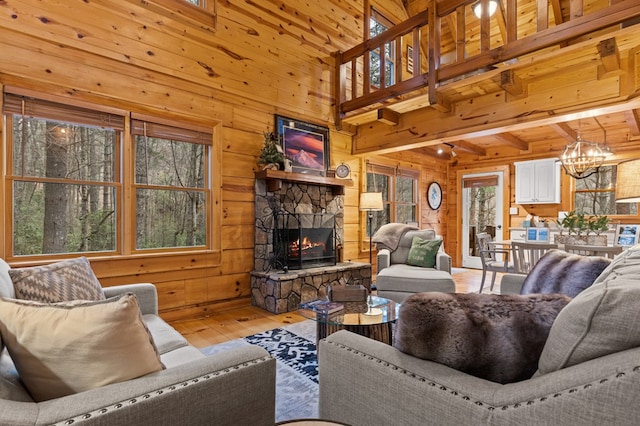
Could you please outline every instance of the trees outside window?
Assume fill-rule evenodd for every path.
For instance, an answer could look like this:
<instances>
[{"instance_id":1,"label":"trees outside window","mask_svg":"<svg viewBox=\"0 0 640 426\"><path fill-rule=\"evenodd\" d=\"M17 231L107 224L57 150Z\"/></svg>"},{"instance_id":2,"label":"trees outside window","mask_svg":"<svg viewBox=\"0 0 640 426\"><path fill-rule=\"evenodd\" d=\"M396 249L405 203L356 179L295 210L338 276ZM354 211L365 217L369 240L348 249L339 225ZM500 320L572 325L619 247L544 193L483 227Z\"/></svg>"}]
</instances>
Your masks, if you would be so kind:
<instances>
[{"instance_id":1,"label":"trees outside window","mask_svg":"<svg viewBox=\"0 0 640 426\"><path fill-rule=\"evenodd\" d=\"M388 223L395 222L405 223L412 222L418 222L417 217L417 193L419 172L407 169L388 167L389 166L367 164L367 179L366 192L382 192L384 210L373 212L372 230L373 234L383 225ZM363 235L370 237L367 230Z\"/></svg>"},{"instance_id":2,"label":"trees outside window","mask_svg":"<svg viewBox=\"0 0 640 426\"><path fill-rule=\"evenodd\" d=\"M208 146L211 142L211 135L203 132L135 119L132 126L135 141L136 245L136 250L175 247L193 247L206 245L207 214L207 193L209 186L207 168L209 153Z\"/></svg>"},{"instance_id":3,"label":"trees outside window","mask_svg":"<svg viewBox=\"0 0 640 426\"><path fill-rule=\"evenodd\" d=\"M384 45L384 88L395 84L395 47L393 43L389 42ZM394 24L374 9L372 8L369 23L369 38L373 38L378 35L384 32ZM370 63L370 86L376 88L380 88L382 76L381 70L382 68L381 53L379 48L371 52L369 61Z\"/></svg>"},{"instance_id":4,"label":"trees outside window","mask_svg":"<svg viewBox=\"0 0 640 426\"><path fill-rule=\"evenodd\" d=\"M621 215L638 216L638 203L615 203L615 193L617 170L617 165L607 165L600 167L598 172L586 178L575 180L574 201L574 211L589 215L599 215L616 216Z\"/></svg>"},{"instance_id":5,"label":"trees outside window","mask_svg":"<svg viewBox=\"0 0 640 426\"><path fill-rule=\"evenodd\" d=\"M181 248L209 248L211 184L210 172L212 131L191 125L161 124L147 120L132 120L124 113L116 114L96 106L96 110L5 93L4 116L11 132L7 135L6 154L8 170L5 201L10 204L7 234L11 241L5 252L10 256L33 256L84 253L119 254L152 249L175 250ZM131 122L132 135L124 135L126 120ZM125 234L125 229L135 229L135 237ZM132 188L131 197L125 197L126 188ZM132 150L122 149L128 143L133 145ZM131 176L131 182L123 181L123 176Z\"/></svg>"}]
</instances>

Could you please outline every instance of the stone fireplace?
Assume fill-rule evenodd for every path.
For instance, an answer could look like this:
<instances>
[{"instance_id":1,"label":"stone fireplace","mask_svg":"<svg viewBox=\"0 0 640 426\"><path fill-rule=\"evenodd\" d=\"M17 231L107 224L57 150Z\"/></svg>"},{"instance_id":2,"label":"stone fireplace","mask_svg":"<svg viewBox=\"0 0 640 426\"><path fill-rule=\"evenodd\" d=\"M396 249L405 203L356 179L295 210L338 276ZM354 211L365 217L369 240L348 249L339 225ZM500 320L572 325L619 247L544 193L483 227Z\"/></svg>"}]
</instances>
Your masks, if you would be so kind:
<instances>
[{"instance_id":1,"label":"stone fireplace","mask_svg":"<svg viewBox=\"0 0 640 426\"><path fill-rule=\"evenodd\" d=\"M333 284L361 284L370 289L371 283L371 269L368 263L343 262L340 254L344 237L344 186L353 183L348 180L270 170L256 172L255 188L255 224L254 269L251 274L252 303L275 314L297 310L302 302L325 296L327 286Z\"/></svg>"}]
</instances>

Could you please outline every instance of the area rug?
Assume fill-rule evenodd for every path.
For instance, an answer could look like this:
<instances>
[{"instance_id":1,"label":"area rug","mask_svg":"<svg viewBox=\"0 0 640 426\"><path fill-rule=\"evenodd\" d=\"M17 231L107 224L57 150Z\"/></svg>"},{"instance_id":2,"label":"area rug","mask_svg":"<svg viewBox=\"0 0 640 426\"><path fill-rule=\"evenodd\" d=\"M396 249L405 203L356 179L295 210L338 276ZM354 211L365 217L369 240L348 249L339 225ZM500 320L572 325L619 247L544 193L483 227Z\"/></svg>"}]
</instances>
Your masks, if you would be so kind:
<instances>
[{"instance_id":1,"label":"area rug","mask_svg":"<svg viewBox=\"0 0 640 426\"><path fill-rule=\"evenodd\" d=\"M305 321L212 346L203 348L202 352L209 356L229 349L251 344L260 346L267 350L277 360L276 381L276 422L281 422L287 420L305 418L318 418L318 377L316 343L316 323L310 320Z\"/></svg>"}]
</instances>

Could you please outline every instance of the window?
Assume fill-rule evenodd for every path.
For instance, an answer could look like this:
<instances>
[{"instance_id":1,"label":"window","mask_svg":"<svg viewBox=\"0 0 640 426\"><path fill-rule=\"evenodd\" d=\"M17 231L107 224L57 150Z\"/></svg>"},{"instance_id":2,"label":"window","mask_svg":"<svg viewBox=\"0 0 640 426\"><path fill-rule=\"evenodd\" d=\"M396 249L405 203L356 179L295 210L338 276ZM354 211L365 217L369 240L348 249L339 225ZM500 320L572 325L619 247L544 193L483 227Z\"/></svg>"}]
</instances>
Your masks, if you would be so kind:
<instances>
[{"instance_id":1,"label":"window","mask_svg":"<svg viewBox=\"0 0 640 426\"><path fill-rule=\"evenodd\" d=\"M393 222L405 223L412 222L417 222L417 193L419 172L407 169L397 168L379 165L374 165L369 163L367 166L367 181L366 188L367 192L382 192L384 207L383 211L373 211L373 217L372 232L375 233L382 225ZM366 234L369 238L368 229Z\"/></svg>"},{"instance_id":2,"label":"window","mask_svg":"<svg viewBox=\"0 0 640 426\"><path fill-rule=\"evenodd\" d=\"M189 124L164 121L157 118L134 115L131 120L127 114L96 106L91 108L69 105L6 93L4 100L4 113L7 124L7 159L6 200L10 200L12 208L8 210L11 243L6 252L8 256L27 256L84 253L119 254L151 249L176 250L180 248L210 248L211 210L211 164L212 129ZM125 124L130 121L131 135L124 134ZM132 149L122 149L131 144Z\"/></svg>"},{"instance_id":3,"label":"window","mask_svg":"<svg viewBox=\"0 0 640 426\"><path fill-rule=\"evenodd\" d=\"M395 83L395 44L391 42L384 44L384 77L385 87L389 87ZM372 38L384 32L394 24L374 9L372 8L369 23L369 38ZM370 81L371 87L381 88L381 67L380 48L371 52L370 61Z\"/></svg>"},{"instance_id":4,"label":"window","mask_svg":"<svg viewBox=\"0 0 640 426\"><path fill-rule=\"evenodd\" d=\"M212 14L215 15L216 11L216 0L184 0L187 2L194 5L199 7Z\"/></svg>"},{"instance_id":5,"label":"window","mask_svg":"<svg viewBox=\"0 0 640 426\"><path fill-rule=\"evenodd\" d=\"M116 247L116 200L120 191L117 165L125 119L121 116L8 94L5 98L5 110L8 133L8 168L7 193L11 195L12 207L10 211L12 232L12 252L14 256L101 251L114 251Z\"/></svg>"},{"instance_id":6,"label":"window","mask_svg":"<svg viewBox=\"0 0 640 426\"><path fill-rule=\"evenodd\" d=\"M205 245L207 224L206 201L209 184L207 165L209 153L207 146L211 144L211 134L197 129L188 129L135 118L132 122L132 132L134 136L135 189L136 199L135 211L136 223L136 250L175 247L192 247Z\"/></svg>"},{"instance_id":7,"label":"window","mask_svg":"<svg viewBox=\"0 0 640 426\"><path fill-rule=\"evenodd\" d=\"M615 203L615 193L617 169L617 165L609 165L600 167L598 172L584 179L579 179L575 180L574 202L574 210L587 215L605 215L609 216L618 215L625 215L638 216L638 203Z\"/></svg>"}]
</instances>

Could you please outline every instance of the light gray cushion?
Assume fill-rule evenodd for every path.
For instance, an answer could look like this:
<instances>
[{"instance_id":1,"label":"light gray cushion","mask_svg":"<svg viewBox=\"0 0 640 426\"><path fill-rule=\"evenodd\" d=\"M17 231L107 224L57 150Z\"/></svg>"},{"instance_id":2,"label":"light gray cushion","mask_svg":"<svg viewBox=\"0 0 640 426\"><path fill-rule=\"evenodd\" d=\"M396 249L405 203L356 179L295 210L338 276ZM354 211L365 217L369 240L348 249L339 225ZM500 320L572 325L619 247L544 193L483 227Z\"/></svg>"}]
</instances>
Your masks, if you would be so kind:
<instances>
[{"instance_id":1,"label":"light gray cushion","mask_svg":"<svg viewBox=\"0 0 640 426\"><path fill-rule=\"evenodd\" d=\"M544 374L600 357L640 346L640 246L634 246L616 258L593 285L576 296L557 317L541 356L538 373Z\"/></svg>"},{"instance_id":2,"label":"light gray cushion","mask_svg":"<svg viewBox=\"0 0 640 426\"><path fill-rule=\"evenodd\" d=\"M555 318L571 299L563 295L509 295L422 293L409 296L401 307L394 334L394 346L401 351L422 359L434 361L478 377L501 383L509 383L530 378L536 370L538 359Z\"/></svg>"},{"instance_id":3,"label":"light gray cushion","mask_svg":"<svg viewBox=\"0 0 640 426\"><path fill-rule=\"evenodd\" d=\"M546 294L559 293L574 297L582 291L592 285L599 276L611 262L611 259L595 256L585 256L569 253L562 250L552 249L542 256L527 276L521 290L521 294L542 293Z\"/></svg>"},{"instance_id":4,"label":"light gray cushion","mask_svg":"<svg viewBox=\"0 0 640 426\"><path fill-rule=\"evenodd\" d=\"M17 298L47 303L52 303L76 300L104 300L105 298L102 288L86 257L80 257L42 266L10 269L9 273L13 282Z\"/></svg>"}]
</instances>

